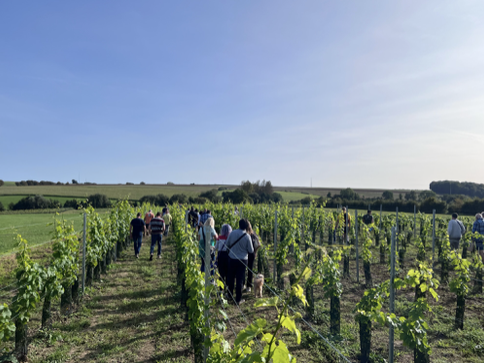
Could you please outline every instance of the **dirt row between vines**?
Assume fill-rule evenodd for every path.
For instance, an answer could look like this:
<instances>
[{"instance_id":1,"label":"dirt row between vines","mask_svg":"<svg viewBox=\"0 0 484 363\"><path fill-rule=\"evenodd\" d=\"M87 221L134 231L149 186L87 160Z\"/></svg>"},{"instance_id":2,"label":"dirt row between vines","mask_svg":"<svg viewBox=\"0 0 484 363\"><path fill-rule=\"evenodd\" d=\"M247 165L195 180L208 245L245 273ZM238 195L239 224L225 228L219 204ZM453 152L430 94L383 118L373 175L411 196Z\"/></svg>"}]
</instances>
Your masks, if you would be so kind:
<instances>
[{"instance_id":1,"label":"dirt row between vines","mask_svg":"<svg viewBox=\"0 0 484 363\"><path fill-rule=\"evenodd\" d=\"M135 258L131 247L123 253L116 263L110 265L107 275L87 289L83 300L70 317L61 317L56 310L52 329L46 332L38 331L39 317L35 317L31 323L37 327L37 331L32 330L33 334L28 360L33 363L50 362L193 362L188 323L184 319L184 313L180 306L179 288L176 282L175 253L174 246L169 239L163 241L162 259L149 260L150 237L144 239L139 260Z\"/></svg>"}]
</instances>

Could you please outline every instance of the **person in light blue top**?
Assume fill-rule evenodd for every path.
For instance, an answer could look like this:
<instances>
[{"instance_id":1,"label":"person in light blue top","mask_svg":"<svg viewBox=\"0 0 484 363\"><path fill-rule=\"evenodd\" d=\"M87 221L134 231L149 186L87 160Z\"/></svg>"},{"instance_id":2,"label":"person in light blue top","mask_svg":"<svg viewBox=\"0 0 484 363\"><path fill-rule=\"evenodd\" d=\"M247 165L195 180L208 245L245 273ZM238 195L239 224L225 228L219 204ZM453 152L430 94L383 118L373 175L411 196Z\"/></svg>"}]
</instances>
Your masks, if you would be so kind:
<instances>
[{"instance_id":1,"label":"person in light blue top","mask_svg":"<svg viewBox=\"0 0 484 363\"><path fill-rule=\"evenodd\" d=\"M204 272L205 270L205 236L204 231L207 231L207 234L210 233L210 239L211 253L210 251L211 259L211 274L214 275L213 266L213 262L215 255L214 246L215 248L215 242L218 236L214 228L215 223L213 217L209 217L205 222L202 229L201 227L198 232L199 246L199 255L202 261L201 271Z\"/></svg>"},{"instance_id":2,"label":"person in light blue top","mask_svg":"<svg viewBox=\"0 0 484 363\"><path fill-rule=\"evenodd\" d=\"M480 254L483 260L484 260L484 249L483 245L484 235L484 222L483 217L480 213L476 214L476 219L473 225L472 231L473 233L477 232L482 236L474 239L476 246L477 250Z\"/></svg>"}]
</instances>

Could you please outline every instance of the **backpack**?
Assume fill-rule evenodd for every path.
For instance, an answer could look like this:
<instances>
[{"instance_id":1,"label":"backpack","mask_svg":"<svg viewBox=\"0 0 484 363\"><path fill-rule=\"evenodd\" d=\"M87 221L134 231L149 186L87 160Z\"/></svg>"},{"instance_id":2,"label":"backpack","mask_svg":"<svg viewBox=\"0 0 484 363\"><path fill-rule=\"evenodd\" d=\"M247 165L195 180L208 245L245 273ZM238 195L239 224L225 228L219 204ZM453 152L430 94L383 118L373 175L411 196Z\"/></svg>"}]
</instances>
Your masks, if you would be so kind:
<instances>
[{"instance_id":1,"label":"backpack","mask_svg":"<svg viewBox=\"0 0 484 363\"><path fill-rule=\"evenodd\" d=\"M363 222L368 225L369 224L371 224L372 220L372 216L368 214L367 213L364 217L363 215Z\"/></svg>"}]
</instances>

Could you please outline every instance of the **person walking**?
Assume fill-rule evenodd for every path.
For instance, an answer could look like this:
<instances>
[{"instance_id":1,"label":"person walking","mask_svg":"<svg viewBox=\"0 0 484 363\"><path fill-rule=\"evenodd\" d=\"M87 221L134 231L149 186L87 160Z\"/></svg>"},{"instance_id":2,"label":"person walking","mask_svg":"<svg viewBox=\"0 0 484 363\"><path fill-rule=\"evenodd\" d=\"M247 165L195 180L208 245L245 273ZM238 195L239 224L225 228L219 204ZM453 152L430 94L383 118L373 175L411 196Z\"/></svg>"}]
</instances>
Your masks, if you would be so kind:
<instances>
[{"instance_id":1,"label":"person walking","mask_svg":"<svg viewBox=\"0 0 484 363\"><path fill-rule=\"evenodd\" d=\"M161 213L157 211L156 217L152 219L149 225L149 229L151 236L150 259L152 262L154 253L155 245L158 244L158 259L161 259L162 241L162 235L165 229L165 222L161 217Z\"/></svg>"},{"instance_id":2,"label":"person walking","mask_svg":"<svg viewBox=\"0 0 484 363\"><path fill-rule=\"evenodd\" d=\"M257 251L260 247L260 243L259 239L257 235L253 230L250 222L248 221L247 231L245 232L250 236L253 248L253 253L248 253L247 276L246 282L245 284L247 292L251 292L253 285L253 274L254 262L256 257Z\"/></svg>"},{"instance_id":3,"label":"person walking","mask_svg":"<svg viewBox=\"0 0 484 363\"><path fill-rule=\"evenodd\" d=\"M363 221L366 225L370 225L374 223L374 219L371 213L372 213L371 210L368 210L366 215L364 215L362 219Z\"/></svg>"},{"instance_id":4,"label":"person walking","mask_svg":"<svg viewBox=\"0 0 484 363\"><path fill-rule=\"evenodd\" d=\"M149 225L151 221L154 217L154 215L151 209L145 214L144 219L144 221L146 226L150 226Z\"/></svg>"},{"instance_id":5,"label":"person walking","mask_svg":"<svg viewBox=\"0 0 484 363\"><path fill-rule=\"evenodd\" d=\"M459 219L458 221L458 214L453 212L452 217L452 218L449 222L448 227L448 231L449 239L451 247L455 250L459 249L459 247L462 235L466 232L465 226L463 224Z\"/></svg>"},{"instance_id":6,"label":"person walking","mask_svg":"<svg viewBox=\"0 0 484 363\"><path fill-rule=\"evenodd\" d=\"M473 233L478 233L482 236L481 237L475 238L472 239L474 240L476 244L476 248L484 262L484 248L483 244L484 238L484 222L483 217L482 215L478 213L475 217L476 219L473 225L472 232Z\"/></svg>"},{"instance_id":7,"label":"person walking","mask_svg":"<svg viewBox=\"0 0 484 363\"><path fill-rule=\"evenodd\" d=\"M192 206L188 215L189 224L193 227L194 227L197 225L198 219L198 213L195 211L193 206Z\"/></svg>"},{"instance_id":8,"label":"person walking","mask_svg":"<svg viewBox=\"0 0 484 363\"><path fill-rule=\"evenodd\" d=\"M170 213L168 208L165 208L165 212L162 217L165 223L165 229L164 236L167 236L169 232L169 229L171 225L172 221L172 217Z\"/></svg>"},{"instance_id":9,"label":"person walking","mask_svg":"<svg viewBox=\"0 0 484 363\"><path fill-rule=\"evenodd\" d=\"M200 219L200 225L204 225L206 221L208 218L212 218L211 211L206 209L205 209L203 213L201 214Z\"/></svg>"},{"instance_id":10,"label":"person walking","mask_svg":"<svg viewBox=\"0 0 484 363\"><path fill-rule=\"evenodd\" d=\"M228 284L229 292L233 298L234 284L236 288L235 302L238 306L246 300L242 300L242 290L245 279L245 273L248 262L248 254L254 252L251 238L246 232L248 225L248 221L245 219L239 219L239 229L233 231L229 236L227 240L226 245L229 251L228 268Z\"/></svg>"},{"instance_id":11,"label":"person walking","mask_svg":"<svg viewBox=\"0 0 484 363\"><path fill-rule=\"evenodd\" d=\"M215 251L215 241L218 237L218 236L214 228L215 223L213 218L208 218L205 222L203 227L200 227L198 232L199 246L199 255L202 261L201 272L205 272L205 254L206 236L210 234L210 239L209 243L211 248L210 254L211 260L211 265L210 267L212 276L213 274L213 262L215 255L214 250L212 253L212 246Z\"/></svg>"},{"instance_id":12,"label":"person walking","mask_svg":"<svg viewBox=\"0 0 484 363\"><path fill-rule=\"evenodd\" d=\"M139 259L140 247L141 249L143 235L146 234L146 227L145 223L141 217L141 213L137 213L137 217L133 219L130 223L130 236L134 243L134 247L135 257Z\"/></svg>"},{"instance_id":13,"label":"person walking","mask_svg":"<svg viewBox=\"0 0 484 363\"><path fill-rule=\"evenodd\" d=\"M227 224L223 224L221 230L220 234L218 237L215 248L217 252L217 259L216 263L221 277L226 287L227 285L228 259L228 251L226 245L227 240L229 236L232 231L232 227Z\"/></svg>"}]
</instances>

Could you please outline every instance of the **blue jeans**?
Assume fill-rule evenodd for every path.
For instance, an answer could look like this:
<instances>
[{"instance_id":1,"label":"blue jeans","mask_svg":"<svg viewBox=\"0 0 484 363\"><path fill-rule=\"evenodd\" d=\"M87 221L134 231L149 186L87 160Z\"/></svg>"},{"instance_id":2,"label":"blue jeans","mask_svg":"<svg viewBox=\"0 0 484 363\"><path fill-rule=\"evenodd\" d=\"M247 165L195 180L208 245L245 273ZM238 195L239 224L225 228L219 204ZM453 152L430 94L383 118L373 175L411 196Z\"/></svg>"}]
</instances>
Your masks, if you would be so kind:
<instances>
[{"instance_id":1,"label":"blue jeans","mask_svg":"<svg viewBox=\"0 0 484 363\"><path fill-rule=\"evenodd\" d=\"M162 235L160 234L152 234L151 243L150 254L153 255L154 253L155 246L157 243L158 247L158 256L162 255L161 254L162 244L161 246L162 239Z\"/></svg>"},{"instance_id":2,"label":"blue jeans","mask_svg":"<svg viewBox=\"0 0 484 363\"><path fill-rule=\"evenodd\" d=\"M138 235L133 235L134 247L135 255L137 255L140 253L140 249L142 244L142 240L143 234L141 233Z\"/></svg>"}]
</instances>

